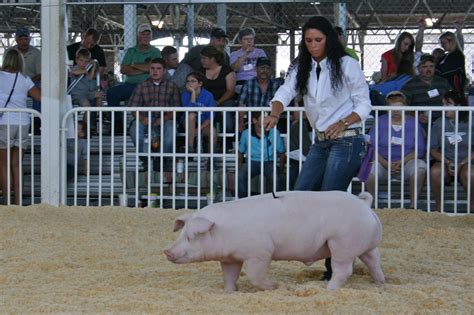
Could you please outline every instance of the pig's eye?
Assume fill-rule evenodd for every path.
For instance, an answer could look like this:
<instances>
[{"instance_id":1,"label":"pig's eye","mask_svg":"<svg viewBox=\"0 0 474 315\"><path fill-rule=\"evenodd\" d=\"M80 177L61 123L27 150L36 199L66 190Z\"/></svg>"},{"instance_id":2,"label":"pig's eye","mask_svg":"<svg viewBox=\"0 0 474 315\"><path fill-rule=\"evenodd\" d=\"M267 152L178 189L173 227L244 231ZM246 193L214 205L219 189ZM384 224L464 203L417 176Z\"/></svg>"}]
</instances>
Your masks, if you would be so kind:
<instances>
[{"instance_id":1,"label":"pig's eye","mask_svg":"<svg viewBox=\"0 0 474 315\"><path fill-rule=\"evenodd\" d=\"M191 240L189 236L187 236L187 241L190 242Z\"/></svg>"}]
</instances>

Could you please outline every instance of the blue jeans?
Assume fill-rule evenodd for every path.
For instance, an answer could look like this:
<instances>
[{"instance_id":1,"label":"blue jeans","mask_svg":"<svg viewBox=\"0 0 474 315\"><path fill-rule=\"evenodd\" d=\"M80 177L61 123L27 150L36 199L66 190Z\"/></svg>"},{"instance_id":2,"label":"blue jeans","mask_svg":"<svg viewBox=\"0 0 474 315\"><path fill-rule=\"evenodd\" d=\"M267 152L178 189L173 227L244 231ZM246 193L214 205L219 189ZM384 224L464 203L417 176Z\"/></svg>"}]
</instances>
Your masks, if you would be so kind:
<instances>
[{"instance_id":1,"label":"blue jeans","mask_svg":"<svg viewBox=\"0 0 474 315\"><path fill-rule=\"evenodd\" d=\"M131 96L137 84L127 83L125 83L114 86L108 89L106 97L107 101L107 106L118 107L120 106L120 102L128 100ZM123 114L116 111L115 116L115 124L119 123L123 125Z\"/></svg>"},{"instance_id":2,"label":"blue jeans","mask_svg":"<svg viewBox=\"0 0 474 315\"><path fill-rule=\"evenodd\" d=\"M310 191L324 191L335 190L346 191L353 177L356 176L367 150L367 146L363 135L341 138L321 142L316 139L315 143L311 146L305 162L304 163L295 185L295 190Z\"/></svg>"},{"instance_id":3,"label":"blue jeans","mask_svg":"<svg viewBox=\"0 0 474 315\"><path fill-rule=\"evenodd\" d=\"M36 110L41 113L41 102L33 99L32 106L33 109ZM41 81L35 81L34 84L37 88L41 89Z\"/></svg>"},{"instance_id":4,"label":"blue jeans","mask_svg":"<svg viewBox=\"0 0 474 315\"><path fill-rule=\"evenodd\" d=\"M238 194L239 198L243 198L248 196L248 166L245 162L239 170L238 183ZM273 161L266 161L263 165L263 173L265 177L265 192L271 192L273 189ZM250 168L250 174L251 178L253 178L261 173L261 161L251 161ZM278 169L277 172L277 181L276 185L278 190Z\"/></svg>"},{"instance_id":5,"label":"blue jeans","mask_svg":"<svg viewBox=\"0 0 474 315\"><path fill-rule=\"evenodd\" d=\"M169 120L164 123L163 130L164 133L163 137L160 137L161 126L152 126L151 129L152 137L148 137L152 142L158 140L163 147L163 153L173 153L173 138L176 134L176 130L173 123L173 120ZM130 128L129 133L135 145L138 145L138 147L139 152L145 152L149 148L144 146L144 141L145 137L148 133L148 126L143 125L141 122L138 125L138 144L137 143L137 136L136 132L137 124L137 118L132 123Z\"/></svg>"}]
</instances>

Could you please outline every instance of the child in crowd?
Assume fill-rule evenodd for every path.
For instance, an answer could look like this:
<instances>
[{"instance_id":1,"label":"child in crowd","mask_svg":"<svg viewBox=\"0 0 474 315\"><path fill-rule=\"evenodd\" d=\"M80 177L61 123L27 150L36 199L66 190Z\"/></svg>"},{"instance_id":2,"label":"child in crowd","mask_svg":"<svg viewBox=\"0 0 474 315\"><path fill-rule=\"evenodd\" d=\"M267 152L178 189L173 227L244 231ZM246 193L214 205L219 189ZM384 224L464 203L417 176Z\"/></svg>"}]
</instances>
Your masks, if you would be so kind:
<instances>
[{"instance_id":1,"label":"child in crowd","mask_svg":"<svg viewBox=\"0 0 474 315\"><path fill-rule=\"evenodd\" d=\"M77 104L82 107L89 107L93 106L100 107L102 102L100 90L95 79L96 66L96 62L92 62L92 67L89 72L87 68L91 61L91 54L88 49L82 48L77 51L75 59L76 65L71 69L70 76L71 82L79 80L75 86L70 92L73 104ZM90 123L91 121L91 134L97 134L96 122L97 112L91 112ZM82 122L87 123L87 115L85 114Z\"/></svg>"},{"instance_id":2,"label":"child in crowd","mask_svg":"<svg viewBox=\"0 0 474 315\"><path fill-rule=\"evenodd\" d=\"M78 122L77 127L77 152L76 149L76 143L75 139L67 139L67 181L69 182L74 179L74 172L76 160L77 155L78 170L80 174L87 175L87 132L86 125L82 122Z\"/></svg>"},{"instance_id":3,"label":"child in crowd","mask_svg":"<svg viewBox=\"0 0 474 315\"><path fill-rule=\"evenodd\" d=\"M436 210L440 212L443 208L441 202L442 176L442 169L444 166L444 183L448 185L454 181L456 171L459 180L465 191L467 191L469 178L471 176L471 214L474 210L474 175L473 171L474 162L471 162L471 169L467 163L474 158L473 146L469 147L469 111L462 111L457 115L455 111L447 111L445 114L444 129L443 133L443 116L436 120L433 125L430 146L430 153L435 162L430 171L431 186L433 190L436 203ZM466 99L455 90L452 90L445 93L443 100L444 106L467 106ZM442 147L443 135L444 133L444 161L442 154ZM471 141L474 145L474 134L471 134ZM456 150L457 152L457 161L456 158Z\"/></svg>"},{"instance_id":4,"label":"child in crowd","mask_svg":"<svg viewBox=\"0 0 474 315\"><path fill-rule=\"evenodd\" d=\"M215 107L216 103L212 94L207 89L203 88L204 76L201 72L190 72L186 78L186 86L185 84L186 91L182 92L181 98L183 107ZM199 125L197 127L198 119L198 112L189 112L188 117L188 149L189 153L194 153L195 149L194 145L195 141L195 137L198 132ZM211 142L211 124L210 120L211 116L211 112L199 112L201 117L200 126L202 134L206 136L209 140L209 153L211 150L211 145L215 146L217 142L217 130L214 128L213 140Z\"/></svg>"},{"instance_id":5,"label":"child in crowd","mask_svg":"<svg viewBox=\"0 0 474 315\"><path fill-rule=\"evenodd\" d=\"M423 129L420 123L417 123L415 118L406 112L403 120L402 111L391 111L391 114L386 114L379 117L378 126L378 133L374 126L369 133L371 145L374 146L374 151L379 153L375 160L367 184L367 188L372 195L375 195L376 177L377 176L379 184L388 180L389 176L388 172L391 171L391 178L401 178L402 169L404 172L404 179L410 180L410 208L416 208L414 196L416 191L419 196L424 184L426 173L426 164L423 159L426 153L426 147L424 133ZM401 91L392 91L387 95L386 100L387 105L392 106L402 106L406 105L406 97ZM404 150L402 153L402 146L404 146ZM375 149L376 144L379 150ZM418 130L415 129L418 124Z\"/></svg>"},{"instance_id":6,"label":"child in crowd","mask_svg":"<svg viewBox=\"0 0 474 315\"><path fill-rule=\"evenodd\" d=\"M267 133L262 129L261 112L252 112L251 116L252 122L250 129L246 129L242 132L239 145L239 157L238 194L239 198L248 197L248 163L250 163L250 176L252 178L262 173L261 162L263 157L263 173L265 177L265 192L271 192L273 189L273 180L274 148L276 145L276 152L280 154L280 170L283 171L285 162L285 150L283 142L277 129L273 128ZM247 162L242 165L244 154L247 158ZM276 131L276 143L274 143L274 134ZM278 188L278 175L277 173L276 186ZM263 152L261 152L261 144L263 140ZM249 140L249 132L250 134L250 143Z\"/></svg>"}]
</instances>

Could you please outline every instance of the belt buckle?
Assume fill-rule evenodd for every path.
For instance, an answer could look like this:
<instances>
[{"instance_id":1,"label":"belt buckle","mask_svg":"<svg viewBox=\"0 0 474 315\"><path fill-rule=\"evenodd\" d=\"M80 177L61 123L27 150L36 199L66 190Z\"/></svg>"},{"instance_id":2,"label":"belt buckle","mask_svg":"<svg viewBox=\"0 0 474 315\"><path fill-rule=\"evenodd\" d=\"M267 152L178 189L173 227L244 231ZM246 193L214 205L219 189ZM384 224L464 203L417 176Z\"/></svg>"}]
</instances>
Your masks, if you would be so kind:
<instances>
[{"instance_id":1,"label":"belt buckle","mask_svg":"<svg viewBox=\"0 0 474 315\"><path fill-rule=\"evenodd\" d=\"M316 133L317 135L318 141L322 142L326 140L326 137L324 132L318 132Z\"/></svg>"}]
</instances>

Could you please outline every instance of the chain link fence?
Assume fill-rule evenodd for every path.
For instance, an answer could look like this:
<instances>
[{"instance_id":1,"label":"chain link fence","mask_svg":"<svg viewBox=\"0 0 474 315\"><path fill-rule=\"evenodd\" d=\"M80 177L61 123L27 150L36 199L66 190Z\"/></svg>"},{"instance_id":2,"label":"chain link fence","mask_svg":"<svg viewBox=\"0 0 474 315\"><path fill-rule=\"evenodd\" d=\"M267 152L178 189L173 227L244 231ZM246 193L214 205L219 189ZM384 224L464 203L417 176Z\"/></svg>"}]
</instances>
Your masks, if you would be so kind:
<instances>
[{"instance_id":1,"label":"chain link fence","mask_svg":"<svg viewBox=\"0 0 474 315\"><path fill-rule=\"evenodd\" d=\"M362 67L369 80L373 73L380 70L380 58L382 53L394 47L397 35L406 30L416 36L420 19L424 19L429 23L424 32L423 52L430 52L439 45L438 36L446 31L455 31L454 26L455 21L463 21L464 53L466 60L466 72L471 75L474 50L474 20L473 5L468 1L447 2L443 1L347 1L341 4L327 1L315 2L268 2L236 3L232 2L221 4L210 3L182 4L161 3L119 4L110 4L105 1L92 4L76 1L68 1L67 10L70 43L81 41L81 35L90 27L97 29L101 35L100 44L106 51L108 71L113 71L119 76L119 65L124 49L135 44L136 25L147 23L153 25L153 45L159 48L169 45L179 48L180 59L184 57L192 40L192 45L208 43L210 30L217 26L224 28L229 35L228 52L239 49L237 34L242 27L253 27L256 32L256 47L263 49L274 62L276 77L282 71L286 70L290 62L297 54L297 46L301 38L300 28L309 17L315 15L322 15L328 18L336 25L341 25L346 31L346 44L358 53ZM14 35L15 29L20 26L28 26L32 33L32 45L41 48L40 27L41 18L39 5L24 1L20 3L0 5L1 32L0 47L0 60L5 49L15 44Z\"/></svg>"}]
</instances>

